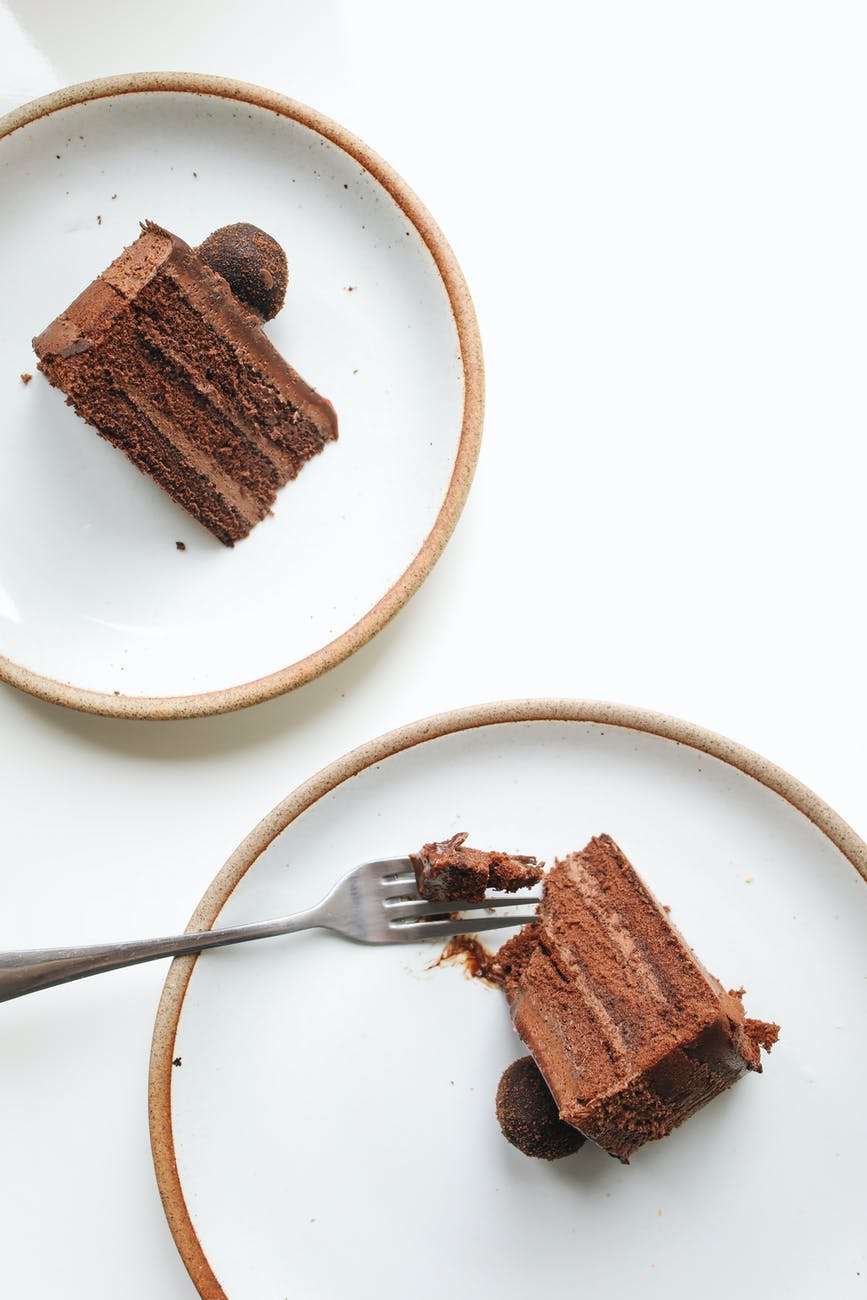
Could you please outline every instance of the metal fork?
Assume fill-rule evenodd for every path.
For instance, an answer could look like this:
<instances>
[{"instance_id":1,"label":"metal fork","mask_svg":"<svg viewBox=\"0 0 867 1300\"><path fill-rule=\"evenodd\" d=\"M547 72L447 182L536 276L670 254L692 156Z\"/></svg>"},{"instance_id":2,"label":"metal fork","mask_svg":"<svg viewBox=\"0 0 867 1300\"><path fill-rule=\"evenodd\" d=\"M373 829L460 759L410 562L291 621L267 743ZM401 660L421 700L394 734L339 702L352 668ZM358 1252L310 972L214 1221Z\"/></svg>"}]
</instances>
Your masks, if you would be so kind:
<instances>
[{"instance_id":1,"label":"metal fork","mask_svg":"<svg viewBox=\"0 0 867 1300\"><path fill-rule=\"evenodd\" d=\"M263 922L138 942L73 948L37 949L0 953L0 1003L31 992L103 972L169 956L181 956L223 946L320 927L360 943L377 944L418 942L525 924L532 919L539 897L525 893L487 895L482 903L430 902L420 896L408 856L364 863L344 877L315 908ZM479 915L480 909L521 908L525 910L502 916ZM533 904L533 912L526 911L526 904Z\"/></svg>"}]
</instances>

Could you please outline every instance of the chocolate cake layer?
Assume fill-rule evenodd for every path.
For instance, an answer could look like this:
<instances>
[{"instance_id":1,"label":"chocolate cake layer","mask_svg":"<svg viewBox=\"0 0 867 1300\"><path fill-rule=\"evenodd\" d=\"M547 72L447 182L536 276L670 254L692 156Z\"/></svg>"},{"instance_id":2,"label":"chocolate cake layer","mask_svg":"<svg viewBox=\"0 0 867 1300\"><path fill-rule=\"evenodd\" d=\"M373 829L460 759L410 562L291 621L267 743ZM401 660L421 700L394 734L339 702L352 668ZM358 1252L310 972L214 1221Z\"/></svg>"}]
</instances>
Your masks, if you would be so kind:
<instances>
[{"instance_id":1,"label":"chocolate cake layer","mask_svg":"<svg viewBox=\"0 0 867 1300\"><path fill-rule=\"evenodd\" d=\"M182 498L188 499L194 508L196 518L226 545L231 545L249 524L242 514L215 489L212 483L184 460L174 442L163 437L156 426L122 394L115 393L100 410L101 425L106 431L105 436L124 452L133 464L162 484L171 482L173 496L182 504Z\"/></svg>"},{"instance_id":2,"label":"chocolate cake layer","mask_svg":"<svg viewBox=\"0 0 867 1300\"><path fill-rule=\"evenodd\" d=\"M318 396L278 353L262 331L259 317L235 298L228 284L179 238L148 222L139 238L34 341L40 368L80 414L224 543L232 546L269 512L279 488L297 474L303 463L338 435L332 405Z\"/></svg>"},{"instance_id":3,"label":"chocolate cake layer","mask_svg":"<svg viewBox=\"0 0 867 1300\"><path fill-rule=\"evenodd\" d=\"M556 1102L561 1118L623 1161L642 1143L664 1136L748 1070L761 1071L759 1045L770 1047L778 1027L745 1019L740 992L729 992L702 966L612 839L603 835L592 840L583 851L559 860L547 874L538 919L508 942L498 954L515 1028L532 1054Z\"/></svg>"},{"instance_id":4,"label":"chocolate cake layer","mask_svg":"<svg viewBox=\"0 0 867 1300\"><path fill-rule=\"evenodd\" d=\"M463 846L468 834L462 831L445 841L425 844L419 853L411 856L419 892L430 901L455 901L482 902L487 889L501 889L509 893L536 884L542 877L544 864L527 855L511 855L495 851L483 851Z\"/></svg>"}]
</instances>

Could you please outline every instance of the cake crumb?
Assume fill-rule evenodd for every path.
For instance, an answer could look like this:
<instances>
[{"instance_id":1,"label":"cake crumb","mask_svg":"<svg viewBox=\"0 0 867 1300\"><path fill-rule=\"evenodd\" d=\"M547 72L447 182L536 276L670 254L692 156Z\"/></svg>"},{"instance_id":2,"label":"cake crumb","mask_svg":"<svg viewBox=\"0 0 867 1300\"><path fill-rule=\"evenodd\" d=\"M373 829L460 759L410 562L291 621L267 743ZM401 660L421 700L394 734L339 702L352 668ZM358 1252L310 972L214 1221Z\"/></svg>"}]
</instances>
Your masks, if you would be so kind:
<instances>
[{"instance_id":1,"label":"cake crumb","mask_svg":"<svg viewBox=\"0 0 867 1300\"><path fill-rule=\"evenodd\" d=\"M745 1032L747 1037L762 1047L769 1053L778 1040L781 1027L775 1023L762 1021L748 1017L745 1021Z\"/></svg>"},{"instance_id":2,"label":"cake crumb","mask_svg":"<svg viewBox=\"0 0 867 1300\"><path fill-rule=\"evenodd\" d=\"M111 199L112 201L116 200L118 196L117 195L116 193L115 193L111 195Z\"/></svg>"},{"instance_id":3,"label":"cake crumb","mask_svg":"<svg viewBox=\"0 0 867 1300\"><path fill-rule=\"evenodd\" d=\"M33 376L31 373L26 372L22 372L20 376L21 381L25 385L29 384L32 380Z\"/></svg>"},{"instance_id":4,"label":"cake crumb","mask_svg":"<svg viewBox=\"0 0 867 1300\"><path fill-rule=\"evenodd\" d=\"M182 1058L179 1056L173 1059L172 1063L174 1067L181 1067L182 1063Z\"/></svg>"},{"instance_id":5,"label":"cake crumb","mask_svg":"<svg viewBox=\"0 0 867 1300\"><path fill-rule=\"evenodd\" d=\"M749 884L753 883L754 876L750 875L750 876L745 877L745 883Z\"/></svg>"},{"instance_id":6,"label":"cake crumb","mask_svg":"<svg viewBox=\"0 0 867 1300\"><path fill-rule=\"evenodd\" d=\"M433 969L443 964L462 965L467 978L476 978L493 987L503 987L503 972L497 958L497 954L484 946L474 935L454 935L447 943L438 958L426 968Z\"/></svg>"},{"instance_id":7,"label":"cake crumb","mask_svg":"<svg viewBox=\"0 0 867 1300\"><path fill-rule=\"evenodd\" d=\"M97 216L97 221L98 225L102 225L102 217L99 213Z\"/></svg>"},{"instance_id":8,"label":"cake crumb","mask_svg":"<svg viewBox=\"0 0 867 1300\"><path fill-rule=\"evenodd\" d=\"M194 171L192 173L193 178L198 178L197 173L198 172Z\"/></svg>"},{"instance_id":9,"label":"cake crumb","mask_svg":"<svg viewBox=\"0 0 867 1300\"><path fill-rule=\"evenodd\" d=\"M175 544L178 551L186 551L186 545L183 541L177 540Z\"/></svg>"},{"instance_id":10,"label":"cake crumb","mask_svg":"<svg viewBox=\"0 0 867 1300\"><path fill-rule=\"evenodd\" d=\"M356 285L346 286L346 291L350 293L356 291L359 287Z\"/></svg>"}]
</instances>

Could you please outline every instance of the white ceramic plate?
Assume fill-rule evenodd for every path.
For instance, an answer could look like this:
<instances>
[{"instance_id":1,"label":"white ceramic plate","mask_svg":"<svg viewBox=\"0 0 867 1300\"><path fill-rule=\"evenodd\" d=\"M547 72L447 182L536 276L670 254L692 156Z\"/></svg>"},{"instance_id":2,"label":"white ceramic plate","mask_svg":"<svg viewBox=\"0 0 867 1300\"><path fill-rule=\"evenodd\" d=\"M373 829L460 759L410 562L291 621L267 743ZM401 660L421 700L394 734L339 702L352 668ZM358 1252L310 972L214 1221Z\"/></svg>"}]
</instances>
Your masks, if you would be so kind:
<instances>
[{"instance_id":1,"label":"white ceramic plate","mask_svg":"<svg viewBox=\"0 0 867 1300\"><path fill-rule=\"evenodd\" d=\"M152 1133L158 1180L178 1246L202 1296L244 1300L291 1296L322 1300L348 1294L440 1300L445 1293L525 1300L528 1295L574 1293L668 1297L699 1289L703 1297L863 1295L866 1264L863 1225L867 987L865 952L867 846L805 787L748 751L697 728L637 710L577 702L533 702L463 711L415 725L355 752L299 789L254 832L216 879L191 925L246 922L310 905L349 867L466 828L475 843L552 856L582 846L594 832L613 833L711 970L730 987L745 985L748 1013L781 1023L781 1037L761 1076L749 1076L664 1141L641 1149L626 1168L592 1146L555 1165L526 1159L505 1143L495 1122L494 1097L500 1072L521 1051L500 994L450 967L430 968L437 946L369 949L314 932L174 962L158 1017L151 1063Z\"/></svg>"},{"instance_id":2,"label":"white ceramic plate","mask_svg":"<svg viewBox=\"0 0 867 1300\"><path fill-rule=\"evenodd\" d=\"M313 111L269 92L219 79L181 75L122 77L73 88L23 108L0 122L0 273L5 305L0 324L0 676L45 697L95 711L140 716L186 716L234 708L288 690L336 663L369 638L417 588L443 548L466 497L478 451L482 408L482 363L476 324L464 280L439 230L404 182L360 141ZM271 231L287 249L291 280L285 308L266 329L277 346L337 410L341 437L280 493L274 514L233 550L225 549L73 413L37 371L29 341L133 239L143 218L153 218L195 244L220 225L244 219Z\"/></svg>"}]
</instances>

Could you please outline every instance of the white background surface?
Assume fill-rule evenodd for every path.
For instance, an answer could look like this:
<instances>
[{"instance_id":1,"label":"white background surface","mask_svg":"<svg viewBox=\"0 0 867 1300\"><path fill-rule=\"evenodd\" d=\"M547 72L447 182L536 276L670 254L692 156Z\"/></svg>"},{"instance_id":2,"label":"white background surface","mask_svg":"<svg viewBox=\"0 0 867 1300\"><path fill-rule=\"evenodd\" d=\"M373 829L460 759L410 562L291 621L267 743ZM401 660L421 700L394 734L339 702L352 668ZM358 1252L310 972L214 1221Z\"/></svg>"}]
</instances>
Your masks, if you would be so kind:
<instances>
[{"instance_id":1,"label":"white background surface","mask_svg":"<svg viewBox=\"0 0 867 1300\"><path fill-rule=\"evenodd\" d=\"M3 862L0 877L0 946L11 947L129 937L181 927L218 867L259 817L303 778L357 743L417 716L485 699L557 694L619 700L685 717L742 741L797 774L864 834L867 743L862 612L867 246L865 19L857 4L470 5L444 0L423 13L395 4L170 3L65 5L39 0L0 5L0 105L6 109L74 80L153 67L205 71L259 82L309 103L349 127L388 160L420 195L452 243L474 295L486 354L488 401L482 456L467 508L443 559L407 609L351 661L293 696L229 717L178 724L139 724L82 717L0 689ZM145 1109L150 1032L165 970L153 965L0 1007L0 1120L3 1126L0 1207L4 1294L18 1298L194 1296L162 1215L151 1169Z\"/></svg>"}]
</instances>

